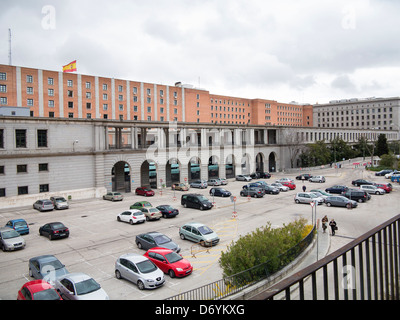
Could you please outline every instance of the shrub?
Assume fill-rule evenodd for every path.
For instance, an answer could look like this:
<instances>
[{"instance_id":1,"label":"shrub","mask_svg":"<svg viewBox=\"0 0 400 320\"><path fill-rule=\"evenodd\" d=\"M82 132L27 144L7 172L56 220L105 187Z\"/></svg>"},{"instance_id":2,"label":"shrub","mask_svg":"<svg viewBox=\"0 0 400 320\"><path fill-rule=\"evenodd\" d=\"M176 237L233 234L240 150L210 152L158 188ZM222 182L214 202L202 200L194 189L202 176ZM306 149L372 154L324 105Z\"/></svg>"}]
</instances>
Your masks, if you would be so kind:
<instances>
[{"instance_id":1,"label":"shrub","mask_svg":"<svg viewBox=\"0 0 400 320\"><path fill-rule=\"evenodd\" d=\"M235 243L231 243L226 252L222 252L219 263L223 271L224 278L266 262L270 263L272 269L278 268L280 263L279 259L279 255L285 252L297 244L311 231L310 226L306 225L307 219L301 218L280 228L272 228L270 223L244 236L241 236Z\"/></svg>"}]
</instances>

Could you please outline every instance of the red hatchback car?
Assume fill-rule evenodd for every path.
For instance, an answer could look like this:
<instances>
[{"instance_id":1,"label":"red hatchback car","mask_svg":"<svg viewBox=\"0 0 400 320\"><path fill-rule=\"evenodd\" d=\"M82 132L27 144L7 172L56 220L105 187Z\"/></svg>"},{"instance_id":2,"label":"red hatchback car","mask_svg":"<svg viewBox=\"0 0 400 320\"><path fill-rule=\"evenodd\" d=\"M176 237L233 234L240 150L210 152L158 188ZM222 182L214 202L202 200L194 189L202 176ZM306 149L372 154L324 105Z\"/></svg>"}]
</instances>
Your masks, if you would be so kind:
<instances>
[{"instance_id":1,"label":"red hatchback car","mask_svg":"<svg viewBox=\"0 0 400 320\"><path fill-rule=\"evenodd\" d=\"M289 187L290 190L295 190L296 188L296 184L292 182L286 181L282 181L284 182L279 182L283 185Z\"/></svg>"},{"instance_id":2,"label":"red hatchback car","mask_svg":"<svg viewBox=\"0 0 400 320\"><path fill-rule=\"evenodd\" d=\"M155 194L155 192L151 189L147 187L138 187L137 189L136 187L135 194L138 195L142 195L147 197L148 196L154 196Z\"/></svg>"},{"instance_id":3,"label":"red hatchback car","mask_svg":"<svg viewBox=\"0 0 400 320\"><path fill-rule=\"evenodd\" d=\"M144 256L148 258L160 268L164 273L168 273L171 278L176 277L183 277L188 275L192 273L193 267L189 261L185 259L180 255L173 251L169 249L159 247L155 247L148 250L144 255Z\"/></svg>"},{"instance_id":4,"label":"red hatchback car","mask_svg":"<svg viewBox=\"0 0 400 320\"><path fill-rule=\"evenodd\" d=\"M17 300L63 300L54 287L44 280L40 278L39 280L35 280L25 283L22 287L18 292Z\"/></svg>"},{"instance_id":5,"label":"red hatchback car","mask_svg":"<svg viewBox=\"0 0 400 320\"><path fill-rule=\"evenodd\" d=\"M392 185L389 183L374 183L375 186L382 189L386 191L386 193L388 193L392 191Z\"/></svg>"}]
</instances>

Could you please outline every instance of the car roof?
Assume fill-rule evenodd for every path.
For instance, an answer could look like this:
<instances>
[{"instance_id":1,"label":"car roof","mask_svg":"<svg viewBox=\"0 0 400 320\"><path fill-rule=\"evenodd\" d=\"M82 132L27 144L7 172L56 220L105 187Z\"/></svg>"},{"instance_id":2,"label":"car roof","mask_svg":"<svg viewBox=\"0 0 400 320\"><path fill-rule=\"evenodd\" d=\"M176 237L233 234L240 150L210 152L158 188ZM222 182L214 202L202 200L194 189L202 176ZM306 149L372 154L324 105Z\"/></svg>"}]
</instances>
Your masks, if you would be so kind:
<instances>
[{"instance_id":1,"label":"car roof","mask_svg":"<svg viewBox=\"0 0 400 320\"><path fill-rule=\"evenodd\" d=\"M189 226L194 226L196 227L201 226L205 226L205 224L197 222L189 222L184 225Z\"/></svg>"},{"instance_id":2,"label":"car roof","mask_svg":"<svg viewBox=\"0 0 400 320\"><path fill-rule=\"evenodd\" d=\"M173 252L173 250L166 248L158 247L154 247L150 249L148 249L148 253L150 251L159 253L163 254L167 254Z\"/></svg>"},{"instance_id":3,"label":"car roof","mask_svg":"<svg viewBox=\"0 0 400 320\"><path fill-rule=\"evenodd\" d=\"M69 273L62 277L65 279L65 278L69 279L74 282L79 282L93 278L88 275L84 273L80 272L75 272L77 273Z\"/></svg>"},{"instance_id":4,"label":"car roof","mask_svg":"<svg viewBox=\"0 0 400 320\"><path fill-rule=\"evenodd\" d=\"M127 211L133 213L142 213L142 211L138 209L129 209L125 211L122 212L126 212Z\"/></svg>"},{"instance_id":5,"label":"car roof","mask_svg":"<svg viewBox=\"0 0 400 320\"><path fill-rule=\"evenodd\" d=\"M132 262L137 263L143 261L148 260L148 258L142 255L135 253L128 253L120 256L119 259L124 258L122 259L126 259Z\"/></svg>"},{"instance_id":6,"label":"car roof","mask_svg":"<svg viewBox=\"0 0 400 320\"><path fill-rule=\"evenodd\" d=\"M35 257L34 257L29 260L30 261L34 261L34 260L43 262L52 261L59 260L53 255L43 255Z\"/></svg>"},{"instance_id":7,"label":"car roof","mask_svg":"<svg viewBox=\"0 0 400 320\"><path fill-rule=\"evenodd\" d=\"M9 227L0 227L0 232L14 230L15 232L15 230Z\"/></svg>"},{"instance_id":8,"label":"car roof","mask_svg":"<svg viewBox=\"0 0 400 320\"><path fill-rule=\"evenodd\" d=\"M48 289L53 288L53 286L46 281L42 279L37 279L28 282L24 284L24 287L29 287L29 290L33 293L34 293Z\"/></svg>"}]
</instances>

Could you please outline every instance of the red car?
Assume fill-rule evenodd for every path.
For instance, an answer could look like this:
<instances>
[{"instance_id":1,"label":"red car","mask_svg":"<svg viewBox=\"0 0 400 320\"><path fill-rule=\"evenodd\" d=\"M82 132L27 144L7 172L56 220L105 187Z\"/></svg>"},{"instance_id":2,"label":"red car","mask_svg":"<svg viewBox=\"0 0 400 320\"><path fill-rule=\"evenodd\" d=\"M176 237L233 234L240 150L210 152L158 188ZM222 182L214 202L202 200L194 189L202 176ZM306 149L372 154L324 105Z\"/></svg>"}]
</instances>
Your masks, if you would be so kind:
<instances>
[{"instance_id":1,"label":"red car","mask_svg":"<svg viewBox=\"0 0 400 320\"><path fill-rule=\"evenodd\" d=\"M18 292L17 300L63 300L54 287L43 279L38 279L40 280L35 280L25 283L22 287Z\"/></svg>"},{"instance_id":2,"label":"red car","mask_svg":"<svg viewBox=\"0 0 400 320\"><path fill-rule=\"evenodd\" d=\"M148 196L154 196L155 194L155 192L151 189L147 187L138 187L137 189L136 187L135 194L138 195L142 195L147 197Z\"/></svg>"},{"instance_id":3,"label":"red car","mask_svg":"<svg viewBox=\"0 0 400 320\"><path fill-rule=\"evenodd\" d=\"M392 191L392 185L389 183L374 183L375 186L382 189L386 191L386 193L388 193Z\"/></svg>"},{"instance_id":4,"label":"red car","mask_svg":"<svg viewBox=\"0 0 400 320\"><path fill-rule=\"evenodd\" d=\"M295 190L296 188L296 184L292 182L288 181L281 181L283 182L279 182L283 185L289 187L290 190Z\"/></svg>"},{"instance_id":5,"label":"red car","mask_svg":"<svg viewBox=\"0 0 400 320\"><path fill-rule=\"evenodd\" d=\"M189 261L185 259L180 255L173 251L169 249L159 247L155 247L148 250L144 255L144 256L148 258L160 268L164 273L168 273L171 278L176 277L183 277L188 275L192 273L193 267Z\"/></svg>"}]
</instances>

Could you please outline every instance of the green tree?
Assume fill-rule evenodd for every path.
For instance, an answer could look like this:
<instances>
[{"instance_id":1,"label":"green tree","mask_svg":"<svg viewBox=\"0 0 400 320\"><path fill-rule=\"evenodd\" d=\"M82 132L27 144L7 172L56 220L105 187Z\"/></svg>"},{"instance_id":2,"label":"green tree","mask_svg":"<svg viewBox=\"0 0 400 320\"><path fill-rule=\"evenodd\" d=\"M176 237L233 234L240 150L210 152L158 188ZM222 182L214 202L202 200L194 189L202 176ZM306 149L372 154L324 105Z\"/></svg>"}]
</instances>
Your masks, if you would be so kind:
<instances>
[{"instance_id":1,"label":"green tree","mask_svg":"<svg viewBox=\"0 0 400 320\"><path fill-rule=\"evenodd\" d=\"M386 136L384 134L380 134L376 143L376 155L381 156L389 153L389 149Z\"/></svg>"}]
</instances>

